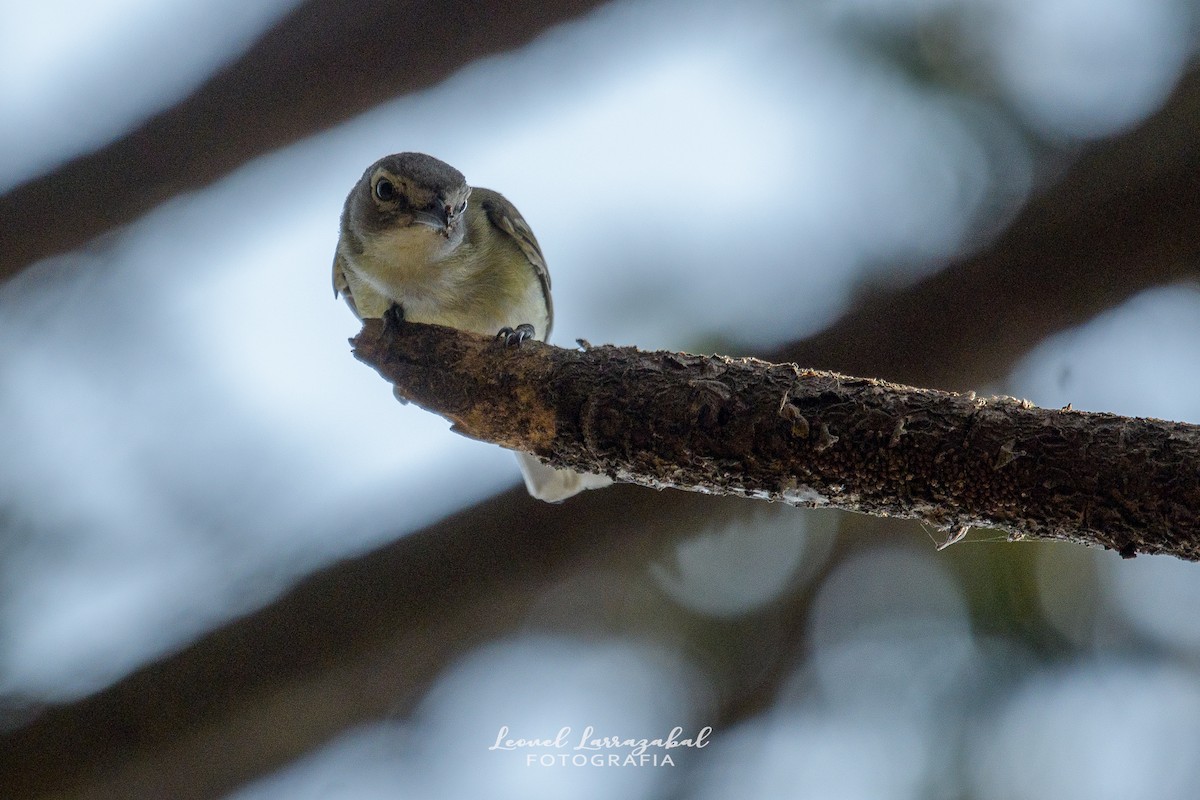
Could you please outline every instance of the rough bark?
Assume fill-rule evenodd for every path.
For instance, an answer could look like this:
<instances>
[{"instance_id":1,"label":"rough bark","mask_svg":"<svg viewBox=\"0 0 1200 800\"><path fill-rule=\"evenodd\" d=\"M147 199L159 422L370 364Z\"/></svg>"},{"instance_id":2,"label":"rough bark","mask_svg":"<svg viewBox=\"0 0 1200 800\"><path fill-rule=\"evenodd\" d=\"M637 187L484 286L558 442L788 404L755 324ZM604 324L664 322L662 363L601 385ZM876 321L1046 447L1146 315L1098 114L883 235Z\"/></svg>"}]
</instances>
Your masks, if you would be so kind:
<instances>
[{"instance_id":1,"label":"rough bark","mask_svg":"<svg viewBox=\"0 0 1200 800\"><path fill-rule=\"evenodd\" d=\"M950 532L974 525L1005 529L1015 536L1099 544L1130 556L1140 553L1166 553L1193 560L1200 558L1200 425L1035 407L1027 401L930 390L759 361L608 346L569 350L531 341L515 349L485 337L436 326L369 320L354 341L356 357L376 368L404 397L450 420L459 433L537 455L554 466L607 474L623 482L774 500L807 507L826 506L879 515L922 519Z\"/></svg>"}]
</instances>

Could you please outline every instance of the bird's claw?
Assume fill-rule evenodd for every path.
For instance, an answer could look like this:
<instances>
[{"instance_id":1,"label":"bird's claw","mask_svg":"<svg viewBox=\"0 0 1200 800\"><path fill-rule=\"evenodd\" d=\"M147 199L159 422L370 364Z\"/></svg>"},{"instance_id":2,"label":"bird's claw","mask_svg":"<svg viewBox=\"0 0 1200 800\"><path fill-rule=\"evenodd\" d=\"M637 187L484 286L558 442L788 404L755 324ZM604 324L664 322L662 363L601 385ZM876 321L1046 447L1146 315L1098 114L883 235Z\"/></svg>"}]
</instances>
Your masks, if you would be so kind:
<instances>
[{"instance_id":1,"label":"bird's claw","mask_svg":"<svg viewBox=\"0 0 1200 800\"><path fill-rule=\"evenodd\" d=\"M519 347L522 342L534 338L535 331L532 325L526 323L518 325L514 328L506 326L500 329L495 338L500 341L507 347Z\"/></svg>"}]
</instances>

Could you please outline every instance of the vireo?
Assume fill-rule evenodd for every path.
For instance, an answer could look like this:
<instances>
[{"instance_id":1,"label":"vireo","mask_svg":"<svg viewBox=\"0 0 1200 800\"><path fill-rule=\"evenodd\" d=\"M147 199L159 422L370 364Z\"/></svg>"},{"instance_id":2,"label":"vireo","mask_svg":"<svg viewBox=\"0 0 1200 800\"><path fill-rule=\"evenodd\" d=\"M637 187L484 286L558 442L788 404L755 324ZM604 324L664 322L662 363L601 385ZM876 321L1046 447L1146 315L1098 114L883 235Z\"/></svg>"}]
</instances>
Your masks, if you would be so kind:
<instances>
[{"instance_id":1,"label":"vireo","mask_svg":"<svg viewBox=\"0 0 1200 800\"><path fill-rule=\"evenodd\" d=\"M513 205L496 191L468 186L463 175L448 164L422 153L401 153L384 157L369 167L347 197L341 219L341 228L333 265L333 286L359 318L382 317L396 305L406 320L443 325L503 338L511 346L527 338L546 339L552 324L550 279L544 257L531 229ZM527 488L532 496L553 503L585 490L610 484L608 477L550 468L528 454L517 453Z\"/></svg>"}]
</instances>

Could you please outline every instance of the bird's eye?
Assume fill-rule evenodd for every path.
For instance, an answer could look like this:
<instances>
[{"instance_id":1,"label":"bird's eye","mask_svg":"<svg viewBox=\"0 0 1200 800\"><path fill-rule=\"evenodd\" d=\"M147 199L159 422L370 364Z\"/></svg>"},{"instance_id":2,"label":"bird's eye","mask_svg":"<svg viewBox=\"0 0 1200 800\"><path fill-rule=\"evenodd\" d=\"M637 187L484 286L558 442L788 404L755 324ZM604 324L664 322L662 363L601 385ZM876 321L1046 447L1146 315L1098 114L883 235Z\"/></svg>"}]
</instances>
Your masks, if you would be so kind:
<instances>
[{"instance_id":1,"label":"bird's eye","mask_svg":"<svg viewBox=\"0 0 1200 800\"><path fill-rule=\"evenodd\" d=\"M465 200L461 202L456 210L456 214L461 214L465 212L467 205L467 201Z\"/></svg>"},{"instance_id":2,"label":"bird's eye","mask_svg":"<svg viewBox=\"0 0 1200 800\"><path fill-rule=\"evenodd\" d=\"M396 189L393 183L386 179L379 179L375 185L374 193L379 200L387 202L393 200L396 195Z\"/></svg>"}]
</instances>

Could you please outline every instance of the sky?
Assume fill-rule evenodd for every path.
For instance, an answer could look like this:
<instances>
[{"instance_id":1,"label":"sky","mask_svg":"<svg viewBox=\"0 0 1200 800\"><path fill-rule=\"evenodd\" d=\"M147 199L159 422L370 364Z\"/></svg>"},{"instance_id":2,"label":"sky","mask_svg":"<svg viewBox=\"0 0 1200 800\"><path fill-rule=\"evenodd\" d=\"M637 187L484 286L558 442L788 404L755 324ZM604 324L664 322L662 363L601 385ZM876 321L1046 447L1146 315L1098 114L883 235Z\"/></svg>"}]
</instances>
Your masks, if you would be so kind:
<instances>
[{"instance_id":1,"label":"sky","mask_svg":"<svg viewBox=\"0 0 1200 800\"><path fill-rule=\"evenodd\" d=\"M1166 0L930 0L725 3L648 0L617 3L447 80L245 165L208 188L167 202L96 248L46 260L0 288L0 518L8 523L0 572L0 695L32 702L77 699L273 598L309 571L380 545L518 482L510 454L452 435L443 421L393 402L389 387L347 352L358 323L330 291L329 272L342 200L365 166L389 151L429 151L512 200L538 233L555 282L556 340L686 349L726 342L764 351L815 332L837 318L864 279L911 280L944 264L985 220L1009 217L1044 177L1028 144L1033 135L1069 147L1129 129L1162 104L1194 50L1195 6ZM822 584L809 624L820 649L795 678L795 699L715 744L701 798L725 796L752 772L761 797L795 784L838 797L922 796L929 783L963 781L980 797L1042 796L1028 787L1058 786L1052 797L1142 797L1125 784L1077 786L1048 764L1016 777L1004 771L1006 753L1031 732L1031 708L1058 721L1066 739L1118 719L1131 724L1122 743L1161 741L1192 748L1195 726L1165 740L1200 698L1191 669L1159 663L1126 708L1098 705L1093 719L1073 711L1141 674L1137 659L1030 672L970 729L979 742L1002 742L964 776L938 773L942 713L982 675L998 674L1027 655L970 631L959 578L901 549L842 563ZM479 784L443 764L488 757L470 748L451 759L422 759L413 742L453 755L465 728L504 718L537 730L564 716L638 730L702 723L710 680L681 653L657 643L524 637L491 644L445 674L412 720L380 722L235 795L240 798L302 797L298 786L334 786L346 796L478 796ZM58 3L0 2L0 188L10 187L106 141L195 87L295 4L127 0ZM1152 290L1034 349L1000 390L1042 404L1200 422L1200 290L1178 286ZM815 520L809 546L797 547L796 521L708 530L645 576L669 602L712 617L737 618L814 579L828 555ZM1136 634L1194 654L1200 635L1175 608L1195 594L1178 563L1141 558L1131 568L1099 566L1107 602ZM921 31L942 17L955 21L945 59L978 75L986 93L919 82L868 46L872 35ZM503 796L561 796L567 776L491 759L478 772ZM868 612L848 628L841 595L894 574L937 590ZM922 676L895 691L927 699L897 706L847 698L863 681L888 689L860 658L865 648ZM586 783L595 797L658 797L673 780L642 771ZM830 752L891 753L881 774L817 769ZM559 675L561 695L515 708L512 686L536 686L534 667ZM612 670L644 676L644 684L604 684ZM1086 621L1064 614L1063 635L1077 635ZM1187 782L1196 776L1182 768L1161 779ZM779 748L805 754L799 761L772 757Z\"/></svg>"}]
</instances>

